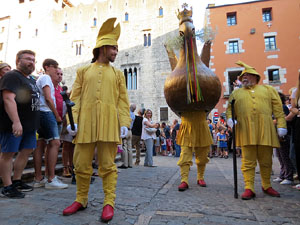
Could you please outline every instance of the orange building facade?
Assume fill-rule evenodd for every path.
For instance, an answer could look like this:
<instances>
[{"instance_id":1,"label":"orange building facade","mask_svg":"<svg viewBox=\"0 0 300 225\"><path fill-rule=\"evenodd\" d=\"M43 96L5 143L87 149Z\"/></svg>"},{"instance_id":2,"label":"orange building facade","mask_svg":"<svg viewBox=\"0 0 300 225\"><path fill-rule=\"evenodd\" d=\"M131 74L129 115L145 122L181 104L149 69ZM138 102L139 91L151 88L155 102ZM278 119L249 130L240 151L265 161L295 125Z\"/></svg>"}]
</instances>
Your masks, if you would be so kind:
<instances>
[{"instance_id":1,"label":"orange building facade","mask_svg":"<svg viewBox=\"0 0 300 225\"><path fill-rule=\"evenodd\" d=\"M267 84L272 86L284 94L289 95L289 90L297 85L298 76L300 72L300 0L262 0L237 4L217 6L209 5L206 10L206 25L212 28L216 34L212 44L211 53L210 67L220 79L222 86L222 94L219 102L211 113L217 112L221 115L226 109L229 95L235 87L234 83L243 69L234 63L240 60L256 68L261 77L260 84Z\"/></svg>"}]
</instances>

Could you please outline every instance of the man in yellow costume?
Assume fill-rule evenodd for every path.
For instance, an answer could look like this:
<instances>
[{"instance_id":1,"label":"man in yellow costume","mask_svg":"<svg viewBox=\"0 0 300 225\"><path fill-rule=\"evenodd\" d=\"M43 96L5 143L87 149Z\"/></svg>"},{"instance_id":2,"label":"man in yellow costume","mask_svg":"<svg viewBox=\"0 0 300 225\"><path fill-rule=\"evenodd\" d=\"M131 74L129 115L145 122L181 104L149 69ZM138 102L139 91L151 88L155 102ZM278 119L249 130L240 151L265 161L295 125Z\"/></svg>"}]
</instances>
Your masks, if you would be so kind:
<instances>
[{"instance_id":1,"label":"man in yellow costume","mask_svg":"<svg viewBox=\"0 0 300 225\"><path fill-rule=\"evenodd\" d=\"M206 187L206 184L204 180L204 174L206 165L209 161L208 154L210 150L210 147L213 142L206 119L206 115L205 111L195 111L193 112L182 112L181 117L182 121L178 132L177 139L177 144L181 146L181 151L180 158L177 164L180 166L181 174L181 183L178 187L178 191L184 191L189 188L189 184L188 179L190 167L193 165L192 160L193 156L193 152L195 152L196 161L197 169L197 184L202 187Z\"/></svg>"},{"instance_id":2,"label":"man in yellow costume","mask_svg":"<svg viewBox=\"0 0 300 225\"><path fill-rule=\"evenodd\" d=\"M236 145L241 147L243 156L241 169L244 177L245 189L244 193L242 195L242 200L248 200L255 197L254 183L255 173L255 168L258 160L262 182L262 190L267 194L274 197L280 197L280 194L271 187L272 156L273 148L277 148L280 147L278 136L281 137L287 134L286 124L281 101L276 89L268 85L258 85L260 78L259 73L252 67L240 61L239 60L236 64L244 68L239 78L242 83L243 87L238 89L234 90L229 99L229 103L226 113L228 126L233 127L234 120L236 123ZM234 106L234 110L236 117L236 121L232 117L231 103L234 98L235 101ZM277 135L273 120L272 115L277 119Z\"/></svg>"},{"instance_id":3,"label":"man in yellow costume","mask_svg":"<svg viewBox=\"0 0 300 225\"><path fill-rule=\"evenodd\" d=\"M69 124L68 129L69 133L75 136L74 143L75 143L74 162L77 189L75 202L63 211L63 215L70 215L86 208L88 201L88 193L91 176L93 172L92 163L95 147L97 147L98 153L99 167L98 172L103 182L103 189L105 195L101 220L104 222L111 220L114 214L115 193L117 180L117 169L114 161L117 153L117 144L121 141L120 136L125 138L131 121L129 111L129 103L124 74L110 65L110 62L114 62L118 52L118 48L117 41L120 35L120 23L114 28L115 18L111 18L104 22L99 31L95 48L93 50L94 57L91 64L78 69L76 79L72 89L71 99L76 105L72 108L75 126L75 131L71 130Z\"/></svg>"}]
</instances>

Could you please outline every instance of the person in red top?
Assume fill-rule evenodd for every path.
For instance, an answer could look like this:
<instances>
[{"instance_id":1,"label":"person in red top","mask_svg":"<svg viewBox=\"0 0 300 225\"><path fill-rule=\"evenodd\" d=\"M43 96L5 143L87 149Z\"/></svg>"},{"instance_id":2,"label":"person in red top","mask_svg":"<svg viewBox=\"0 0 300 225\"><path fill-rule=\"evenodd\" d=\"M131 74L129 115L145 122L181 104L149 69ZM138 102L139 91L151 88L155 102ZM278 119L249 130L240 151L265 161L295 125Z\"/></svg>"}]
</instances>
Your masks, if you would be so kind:
<instances>
[{"instance_id":1,"label":"person in red top","mask_svg":"<svg viewBox=\"0 0 300 225\"><path fill-rule=\"evenodd\" d=\"M56 75L52 75L51 78L53 84L55 89L56 108L56 109L60 117L63 118L63 98L60 93L64 90L62 88L59 84L62 80L63 73L61 68L59 68L57 69L57 73ZM59 128L61 132L61 127L59 127Z\"/></svg>"}]
</instances>

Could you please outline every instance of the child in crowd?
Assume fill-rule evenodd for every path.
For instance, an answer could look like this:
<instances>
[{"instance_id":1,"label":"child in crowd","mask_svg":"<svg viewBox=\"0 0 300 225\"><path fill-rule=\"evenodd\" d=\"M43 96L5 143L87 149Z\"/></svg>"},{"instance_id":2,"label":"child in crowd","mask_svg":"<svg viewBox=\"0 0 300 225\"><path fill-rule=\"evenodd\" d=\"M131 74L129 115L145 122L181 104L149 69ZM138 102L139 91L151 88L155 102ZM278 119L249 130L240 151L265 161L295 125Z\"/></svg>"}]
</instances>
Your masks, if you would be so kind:
<instances>
[{"instance_id":1,"label":"child in crowd","mask_svg":"<svg viewBox=\"0 0 300 225\"><path fill-rule=\"evenodd\" d=\"M224 129L220 129L220 132L217 139L218 139L219 146L220 152L220 156L218 157L223 157L227 159L228 158L227 143L227 139Z\"/></svg>"},{"instance_id":2,"label":"child in crowd","mask_svg":"<svg viewBox=\"0 0 300 225\"><path fill-rule=\"evenodd\" d=\"M161 131L161 138L160 136L161 142L161 148L162 154L163 156L167 156L167 154L166 149L167 151L166 139L165 135L163 131Z\"/></svg>"},{"instance_id":3,"label":"child in crowd","mask_svg":"<svg viewBox=\"0 0 300 225\"><path fill-rule=\"evenodd\" d=\"M157 155L161 153L161 144L160 139L161 135L160 124L158 123L156 123L158 127L157 128L156 132L155 147L155 155Z\"/></svg>"},{"instance_id":4,"label":"child in crowd","mask_svg":"<svg viewBox=\"0 0 300 225\"><path fill-rule=\"evenodd\" d=\"M212 152L212 156L218 156L218 152L217 141L217 136L216 127L215 127L212 132L213 136L213 141Z\"/></svg>"},{"instance_id":5,"label":"child in crowd","mask_svg":"<svg viewBox=\"0 0 300 225\"><path fill-rule=\"evenodd\" d=\"M173 154L172 142L171 138L167 139L166 138L167 152L168 156L172 156Z\"/></svg>"},{"instance_id":6,"label":"child in crowd","mask_svg":"<svg viewBox=\"0 0 300 225\"><path fill-rule=\"evenodd\" d=\"M216 146L216 152L215 156L221 157L220 149L219 144L220 146L220 143L218 139L218 138L220 134L220 129L218 129L218 125L215 130L215 134Z\"/></svg>"}]
</instances>

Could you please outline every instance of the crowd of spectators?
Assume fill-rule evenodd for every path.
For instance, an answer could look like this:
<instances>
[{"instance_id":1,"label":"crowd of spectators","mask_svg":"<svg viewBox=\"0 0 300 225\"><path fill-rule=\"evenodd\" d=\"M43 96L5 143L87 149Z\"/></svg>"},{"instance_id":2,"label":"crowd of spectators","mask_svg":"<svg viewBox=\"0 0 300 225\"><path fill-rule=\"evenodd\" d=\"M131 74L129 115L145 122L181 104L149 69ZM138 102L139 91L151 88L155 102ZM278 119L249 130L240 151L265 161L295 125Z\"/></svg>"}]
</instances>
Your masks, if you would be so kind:
<instances>
[{"instance_id":1,"label":"crowd of spectators","mask_svg":"<svg viewBox=\"0 0 300 225\"><path fill-rule=\"evenodd\" d=\"M4 187L1 192L4 196L11 198L25 198L24 192L32 191L34 186L36 188L43 187L50 189L61 189L69 187L63 183L55 174L59 149L62 143L61 138L62 123L66 110L60 93L63 89L60 85L63 75L58 63L53 59L45 59L43 62L44 73L39 75L37 79L32 73L35 69L35 53L30 50L20 50L16 56L16 69L11 70L11 66L6 63L0 63L0 89L1 93L0 108L0 117L1 122L0 129L0 143L1 147L0 164L0 173ZM32 152L33 152L35 175L33 187L23 182L21 178L23 171ZM67 155L63 149L63 159ZM45 165L44 173L42 172L43 168L43 160ZM12 171L13 175L11 180Z\"/></svg>"},{"instance_id":2,"label":"crowd of spectators","mask_svg":"<svg viewBox=\"0 0 300 225\"><path fill-rule=\"evenodd\" d=\"M173 124L169 125L164 122L160 123L152 121L152 111L149 109L146 110L142 108L138 110L138 114L134 116L134 112L136 108L136 104L131 104L130 108L130 112L132 116L132 121L131 126L129 129L129 134L122 139L122 143L119 147L121 150L121 158L122 164L117 168L124 169L131 168L133 163L132 149L136 148L136 160L135 165L139 165L140 161L140 155L141 149L145 149L145 157L144 166L149 167L155 167L153 164L153 156L160 155L165 156L169 156L180 157L180 146L176 144L176 137L179 130L180 126L177 119L174 119ZM131 136L130 131L132 134Z\"/></svg>"},{"instance_id":3,"label":"crowd of spectators","mask_svg":"<svg viewBox=\"0 0 300 225\"><path fill-rule=\"evenodd\" d=\"M229 155L229 152L233 151L232 150L233 145L232 138L232 128L228 126L224 116L221 115L216 123L212 123L211 119L207 120L213 140L213 144L210 151L209 156L211 158L216 157L228 159ZM236 151L237 157L241 157L241 149L238 147L236 147Z\"/></svg>"}]
</instances>

